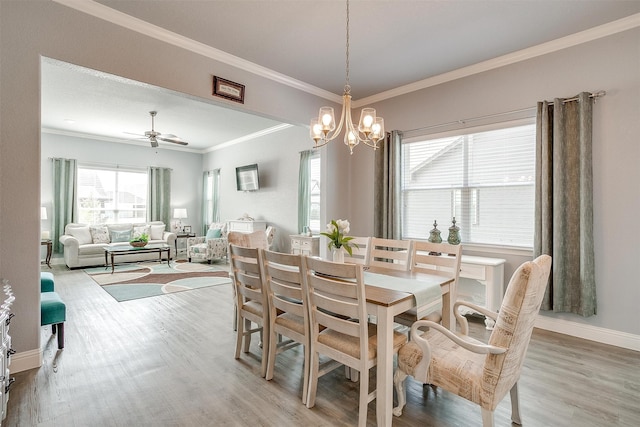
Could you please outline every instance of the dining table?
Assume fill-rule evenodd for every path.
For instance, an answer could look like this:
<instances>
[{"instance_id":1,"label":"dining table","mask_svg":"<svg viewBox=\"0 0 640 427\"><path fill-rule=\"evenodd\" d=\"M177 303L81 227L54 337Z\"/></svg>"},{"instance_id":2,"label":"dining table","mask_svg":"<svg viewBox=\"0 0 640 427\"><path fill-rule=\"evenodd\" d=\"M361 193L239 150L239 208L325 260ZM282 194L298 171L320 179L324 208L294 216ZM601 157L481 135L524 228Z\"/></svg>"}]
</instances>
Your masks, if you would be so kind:
<instances>
[{"instance_id":1,"label":"dining table","mask_svg":"<svg viewBox=\"0 0 640 427\"><path fill-rule=\"evenodd\" d=\"M393 392L393 378L394 356L393 344L394 316L418 306L420 292L425 291L423 298L432 297L437 294L438 287L442 300L442 325L450 329L455 322L451 315L451 295L454 291L451 286L455 281L454 277L450 277L413 271L404 271L364 266L365 293L367 302L367 314L376 316L377 330L377 365L376 369L377 379L376 410L377 426L392 426Z\"/></svg>"}]
</instances>

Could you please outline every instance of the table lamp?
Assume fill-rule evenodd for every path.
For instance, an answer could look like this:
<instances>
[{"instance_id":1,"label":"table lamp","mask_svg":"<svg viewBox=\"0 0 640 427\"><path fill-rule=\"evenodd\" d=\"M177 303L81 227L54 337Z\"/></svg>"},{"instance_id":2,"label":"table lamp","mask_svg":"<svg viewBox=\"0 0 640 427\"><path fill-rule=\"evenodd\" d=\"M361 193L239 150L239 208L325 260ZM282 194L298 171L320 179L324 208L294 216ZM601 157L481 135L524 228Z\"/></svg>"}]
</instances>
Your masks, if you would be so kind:
<instances>
[{"instance_id":1,"label":"table lamp","mask_svg":"<svg viewBox=\"0 0 640 427\"><path fill-rule=\"evenodd\" d=\"M187 218L187 209L185 208L178 208L174 209L174 216L173 214L174 219L177 219L176 226L176 230L182 233L183 229L183 228L181 220L185 218Z\"/></svg>"}]
</instances>

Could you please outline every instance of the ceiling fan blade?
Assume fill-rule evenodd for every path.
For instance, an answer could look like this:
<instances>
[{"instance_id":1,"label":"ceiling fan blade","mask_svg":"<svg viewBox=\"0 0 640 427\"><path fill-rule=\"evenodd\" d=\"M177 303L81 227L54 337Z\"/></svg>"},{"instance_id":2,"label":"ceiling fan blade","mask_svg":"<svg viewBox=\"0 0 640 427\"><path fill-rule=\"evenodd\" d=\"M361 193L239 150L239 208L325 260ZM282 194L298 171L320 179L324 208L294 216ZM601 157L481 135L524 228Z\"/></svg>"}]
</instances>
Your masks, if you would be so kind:
<instances>
[{"instance_id":1,"label":"ceiling fan blade","mask_svg":"<svg viewBox=\"0 0 640 427\"><path fill-rule=\"evenodd\" d=\"M161 137L157 137L157 139L163 141L177 144L182 145L188 145L188 142L182 140L178 137L177 136L173 138Z\"/></svg>"}]
</instances>

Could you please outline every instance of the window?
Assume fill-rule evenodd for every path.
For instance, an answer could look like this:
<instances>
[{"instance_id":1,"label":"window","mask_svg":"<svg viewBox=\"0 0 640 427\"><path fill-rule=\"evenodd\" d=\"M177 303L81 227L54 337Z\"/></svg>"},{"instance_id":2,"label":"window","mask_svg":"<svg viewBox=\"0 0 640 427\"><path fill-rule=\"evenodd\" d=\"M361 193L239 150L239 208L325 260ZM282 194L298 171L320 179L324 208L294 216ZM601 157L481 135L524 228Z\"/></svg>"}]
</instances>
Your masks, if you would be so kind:
<instances>
[{"instance_id":1,"label":"window","mask_svg":"<svg viewBox=\"0 0 640 427\"><path fill-rule=\"evenodd\" d=\"M146 221L147 193L147 184L148 180L146 171L126 170L115 168L79 166L77 182L79 221L83 223L93 224L104 223L141 223Z\"/></svg>"},{"instance_id":2,"label":"window","mask_svg":"<svg viewBox=\"0 0 640 427\"><path fill-rule=\"evenodd\" d=\"M451 220L455 217L463 243L526 247L533 247L534 212L535 124L518 126L433 139L408 140L402 144L402 220L403 239L427 239L436 219L443 241L447 238Z\"/></svg>"},{"instance_id":3,"label":"window","mask_svg":"<svg viewBox=\"0 0 640 427\"><path fill-rule=\"evenodd\" d=\"M321 159L318 151L315 151L310 160L309 176L310 188L310 193L309 225L313 233L318 233L321 231L320 218L321 192L320 188L321 166Z\"/></svg>"},{"instance_id":4,"label":"window","mask_svg":"<svg viewBox=\"0 0 640 427\"><path fill-rule=\"evenodd\" d=\"M214 222L218 222L220 220L219 207L219 191L220 169L215 169L204 173L203 198L205 203L204 210L205 208L204 217L204 233L205 235L210 224Z\"/></svg>"}]
</instances>

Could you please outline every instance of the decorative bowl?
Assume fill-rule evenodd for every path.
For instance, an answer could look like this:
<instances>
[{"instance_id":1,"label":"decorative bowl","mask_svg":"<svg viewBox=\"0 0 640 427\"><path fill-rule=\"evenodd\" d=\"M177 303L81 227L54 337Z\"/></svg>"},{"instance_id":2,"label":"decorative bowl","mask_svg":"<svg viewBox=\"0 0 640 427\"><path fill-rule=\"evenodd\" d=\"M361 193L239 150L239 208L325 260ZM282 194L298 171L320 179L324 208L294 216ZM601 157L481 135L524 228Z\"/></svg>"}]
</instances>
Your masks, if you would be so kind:
<instances>
[{"instance_id":1,"label":"decorative bowl","mask_svg":"<svg viewBox=\"0 0 640 427\"><path fill-rule=\"evenodd\" d=\"M146 246L148 242L142 241L132 241L134 242L130 242L130 245L134 247L142 247Z\"/></svg>"}]
</instances>

